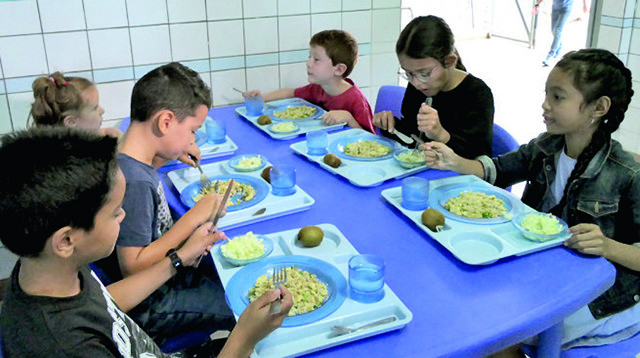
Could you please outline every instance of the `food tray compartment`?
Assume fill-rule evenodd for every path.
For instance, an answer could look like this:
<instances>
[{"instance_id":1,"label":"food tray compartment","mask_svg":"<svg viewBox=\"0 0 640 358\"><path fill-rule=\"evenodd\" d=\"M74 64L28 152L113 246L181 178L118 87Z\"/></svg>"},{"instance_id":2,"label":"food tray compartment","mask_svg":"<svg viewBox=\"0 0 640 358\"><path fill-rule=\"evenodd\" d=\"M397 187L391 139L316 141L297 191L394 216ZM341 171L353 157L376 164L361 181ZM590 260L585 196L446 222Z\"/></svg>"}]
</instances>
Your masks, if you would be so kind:
<instances>
[{"instance_id":1,"label":"food tray compartment","mask_svg":"<svg viewBox=\"0 0 640 358\"><path fill-rule=\"evenodd\" d=\"M289 196L275 196L270 191L263 200L249 207L234 211L229 212L219 220L218 225L219 229L229 229L245 225L251 223L262 221L309 209L310 206L314 204L315 200L307 193L303 189L296 185L296 192ZM227 160L206 164L201 166L206 175L211 176L235 174L245 176L251 176L262 182L267 183L260 176L262 169L249 172L243 171L237 171L230 167ZM171 182L180 194L190 183L199 182L200 175L199 171L195 168L188 167L183 169L178 169L168 172L167 174ZM262 208L267 209L262 213L255 214ZM267 158L267 166L271 165ZM271 185L267 184L270 190Z\"/></svg>"},{"instance_id":2,"label":"food tray compartment","mask_svg":"<svg viewBox=\"0 0 640 358\"><path fill-rule=\"evenodd\" d=\"M319 112L313 116L315 119L291 120L298 126L299 130L293 132L281 133L274 132L270 130L270 124L264 125L258 124L257 120L259 116L252 116L248 115L245 106L236 107L235 111L244 118L266 134L275 139L282 140L289 140L313 131L322 130L330 131L339 129L345 126L345 123L333 125L324 125L319 118L327 112L321 108L312 104L305 100L300 98L292 98L265 103L263 113L267 114L272 112L274 108L278 108L288 105L308 105L318 108ZM271 122L277 123L289 120L280 119Z\"/></svg>"},{"instance_id":3,"label":"food tray compartment","mask_svg":"<svg viewBox=\"0 0 640 358\"><path fill-rule=\"evenodd\" d=\"M454 219L445 214L445 225L442 231L434 232L421 223L422 210L417 211L407 210L401 206L401 186L381 191L382 197L429 236L438 242L460 260L471 265L485 265L493 263L500 259L511 256L519 256L561 245L566 238L561 238L544 242L536 242L527 239L518 232L509 220L483 224L469 220L462 220ZM485 187L489 189L499 189L472 175L464 175L429 181L429 197L440 188L458 185L472 188ZM531 208L527 206L509 192L504 191L514 205L517 201L518 210L536 212ZM437 208L441 211L447 209Z\"/></svg>"},{"instance_id":4,"label":"food tray compartment","mask_svg":"<svg viewBox=\"0 0 640 358\"><path fill-rule=\"evenodd\" d=\"M323 168L332 173L341 176L346 179L355 186L364 187L372 187L377 186L390 179L397 179L412 175L429 169L426 165L410 168L402 168L391 155L384 159L374 160L356 160L346 159L344 156L340 157L341 161L341 165L336 168L328 165L323 161L324 155L308 155L306 141L290 144L290 148L296 153L319 165ZM329 144L328 148L329 152L335 152L337 147L330 144L343 139L341 138L360 136L379 140L380 137L361 129L351 129L328 135L328 140ZM395 143L391 153L402 146L399 144Z\"/></svg>"},{"instance_id":5,"label":"food tray compartment","mask_svg":"<svg viewBox=\"0 0 640 358\"><path fill-rule=\"evenodd\" d=\"M386 283L384 287L385 295L382 300L374 303L359 303L347 297L338 309L326 317L317 321L296 327L280 327L257 345L251 357L256 358L297 356L394 330L402 328L412 320L412 314ZM359 253L337 227L331 224L318 224L324 233L324 240L318 247L308 248L296 244L297 236L300 228L274 233L253 233L268 236L274 243L274 249L269 257L274 257L280 255L303 255L322 260L336 267L348 282L348 258ZM331 326L336 325L358 326L388 317L395 317L394 321L346 335L337 336L332 333ZM229 265L219 254L214 253L212 257L222 283L226 287L232 276L242 268Z\"/></svg>"}]
</instances>

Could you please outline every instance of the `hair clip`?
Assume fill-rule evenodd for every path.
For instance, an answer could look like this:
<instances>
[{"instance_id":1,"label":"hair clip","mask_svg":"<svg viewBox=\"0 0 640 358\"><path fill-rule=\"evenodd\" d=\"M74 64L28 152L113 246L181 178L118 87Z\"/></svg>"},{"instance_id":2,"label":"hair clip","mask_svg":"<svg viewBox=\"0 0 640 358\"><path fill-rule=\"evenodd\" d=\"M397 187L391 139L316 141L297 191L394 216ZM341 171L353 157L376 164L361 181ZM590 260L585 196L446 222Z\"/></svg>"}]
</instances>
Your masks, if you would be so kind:
<instances>
[{"instance_id":1,"label":"hair clip","mask_svg":"<svg viewBox=\"0 0 640 358\"><path fill-rule=\"evenodd\" d=\"M55 79L53 77L49 77L50 80L55 83Z\"/></svg>"},{"instance_id":2,"label":"hair clip","mask_svg":"<svg viewBox=\"0 0 640 358\"><path fill-rule=\"evenodd\" d=\"M64 84L64 86L68 86L69 85L69 81L65 81Z\"/></svg>"}]
</instances>

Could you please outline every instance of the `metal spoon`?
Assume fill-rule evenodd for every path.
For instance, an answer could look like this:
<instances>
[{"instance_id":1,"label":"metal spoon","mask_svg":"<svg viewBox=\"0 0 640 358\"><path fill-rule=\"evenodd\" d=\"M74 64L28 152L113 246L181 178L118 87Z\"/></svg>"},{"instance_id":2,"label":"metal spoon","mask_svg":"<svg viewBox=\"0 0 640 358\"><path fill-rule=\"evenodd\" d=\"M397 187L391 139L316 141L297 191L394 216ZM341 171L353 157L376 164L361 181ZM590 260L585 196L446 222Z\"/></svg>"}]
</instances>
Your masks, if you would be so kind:
<instances>
[{"instance_id":1,"label":"metal spoon","mask_svg":"<svg viewBox=\"0 0 640 358\"><path fill-rule=\"evenodd\" d=\"M396 316L392 316L361 326L356 328L352 328L340 325L332 326L332 331L337 335L343 335L353 333L358 331L387 323L392 322L396 320Z\"/></svg>"}]
</instances>

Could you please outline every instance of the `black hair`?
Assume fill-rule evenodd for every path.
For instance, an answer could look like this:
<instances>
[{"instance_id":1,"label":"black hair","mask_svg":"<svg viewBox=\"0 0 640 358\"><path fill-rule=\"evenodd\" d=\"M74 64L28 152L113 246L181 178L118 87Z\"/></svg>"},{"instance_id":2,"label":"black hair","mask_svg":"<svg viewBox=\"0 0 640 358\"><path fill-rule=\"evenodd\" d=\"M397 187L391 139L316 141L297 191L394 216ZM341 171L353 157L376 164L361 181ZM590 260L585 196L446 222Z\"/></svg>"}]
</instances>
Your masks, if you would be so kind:
<instances>
[{"instance_id":1,"label":"black hair","mask_svg":"<svg viewBox=\"0 0 640 358\"><path fill-rule=\"evenodd\" d=\"M195 115L198 106L204 105L211 109L212 101L211 92L209 88L195 71L177 62L173 62L154 69L142 77L134 86L131 99L131 120L143 122L149 119L157 112L163 110L173 111L179 120L183 120L187 117Z\"/></svg>"},{"instance_id":2,"label":"black hair","mask_svg":"<svg viewBox=\"0 0 640 358\"><path fill-rule=\"evenodd\" d=\"M568 180L569 184L583 173L597 152L611 140L611 134L620 127L633 95L631 71L624 65L622 61L609 51L601 49L583 49L565 54L555 67L572 76L574 86L583 96L582 108L594 103L601 97L606 96L612 101L608 111L602 118L598 119L598 125L588 145L577 158L576 164ZM564 197L567 196L569 185L565 187Z\"/></svg>"},{"instance_id":3,"label":"black hair","mask_svg":"<svg viewBox=\"0 0 640 358\"><path fill-rule=\"evenodd\" d=\"M97 212L104 206L115 183L117 143L117 139L109 136L104 136L84 130L59 126L44 126L5 135L0 140L0 167L4 168L0 180L0 240L11 252L24 257L35 257L41 253L48 239L58 230L66 226L89 231L93 229Z\"/></svg>"},{"instance_id":4,"label":"black hair","mask_svg":"<svg viewBox=\"0 0 640 358\"><path fill-rule=\"evenodd\" d=\"M404 55L416 59L434 58L445 66L444 60L447 55L454 54L458 57L456 68L466 72L466 68L462 63L461 58L454 44L454 37L450 28L442 18L430 15L431 16L422 16L415 18L402 30L396 44L396 55Z\"/></svg>"}]
</instances>

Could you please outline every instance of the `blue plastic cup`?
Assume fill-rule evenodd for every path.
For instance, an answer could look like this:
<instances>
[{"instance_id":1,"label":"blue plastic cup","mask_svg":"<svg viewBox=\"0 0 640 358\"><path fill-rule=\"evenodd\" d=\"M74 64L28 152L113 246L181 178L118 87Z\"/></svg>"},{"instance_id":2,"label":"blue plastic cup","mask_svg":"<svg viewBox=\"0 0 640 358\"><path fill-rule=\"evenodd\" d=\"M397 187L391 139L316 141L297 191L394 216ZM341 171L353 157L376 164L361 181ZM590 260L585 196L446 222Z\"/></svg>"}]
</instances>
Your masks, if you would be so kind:
<instances>
[{"instance_id":1,"label":"blue plastic cup","mask_svg":"<svg viewBox=\"0 0 640 358\"><path fill-rule=\"evenodd\" d=\"M264 106L263 97L259 96L250 96L245 98L245 103L247 114L251 116L258 116L262 114L262 111Z\"/></svg>"},{"instance_id":2,"label":"blue plastic cup","mask_svg":"<svg viewBox=\"0 0 640 358\"><path fill-rule=\"evenodd\" d=\"M296 186L296 175L295 168L291 166L275 166L270 169L270 177L272 189L272 194L278 196L286 196L294 194L296 191L295 184Z\"/></svg>"},{"instance_id":3,"label":"blue plastic cup","mask_svg":"<svg viewBox=\"0 0 640 358\"><path fill-rule=\"evenodd\" d=\"M306 133L307 150L308 154L313 155L323 155L327 153L328 135L326 131L322 130L316 130L318 131L313 131Z\"/></svg>"},{"instance_id":4,"label":"blue plastic cup","mask_svg":"<svg viewBox=\"0 0 640 358\"><path fill-rule=\"evenodd\" d=\"M220 118L215 120L209 117L208 117L205 122L206 131L209 142L216 144L220 144L226 142L226 122Z\"/></svg>"},{"instance_id":5,"label":"blue plastic cup","mask_svg":"<svg viewBox=\"0 0 640 358\"><path fill-rule=\"evenodd\" d=\"M410 177L403 180L401 188L402 196L401 206L408 210L423 210L427 208L428 204L429 181L419 177Z\"/></svg>"},{"instance_id":6,"label":"blue plastic cup","mask_svg":"<svg viewBox=\"0 0 640 358\"><path fill-rule=\"evenodd\" d=\"M384 260L378 256L370 254L360 254L352 257L348 262L349 272L349 295L351 299L363 303L371 303L380 301L384 296L384 287L385 265Z\"/></svg>"}]
</instances>

